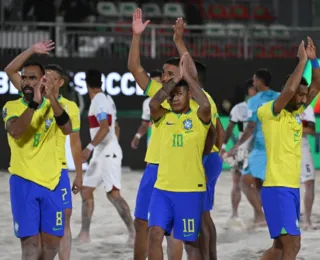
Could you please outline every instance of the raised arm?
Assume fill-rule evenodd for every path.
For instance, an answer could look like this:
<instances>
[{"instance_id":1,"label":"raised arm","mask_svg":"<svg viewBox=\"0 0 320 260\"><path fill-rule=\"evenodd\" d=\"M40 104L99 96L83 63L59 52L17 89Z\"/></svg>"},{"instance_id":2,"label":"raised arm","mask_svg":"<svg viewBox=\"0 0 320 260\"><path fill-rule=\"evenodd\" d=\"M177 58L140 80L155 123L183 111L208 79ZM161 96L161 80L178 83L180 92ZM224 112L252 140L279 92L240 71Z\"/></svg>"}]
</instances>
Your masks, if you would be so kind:
<instances>
[{"instance_id":1,"label":"raised arm","mask_svg":"<svg viewBox=\"0 0 320 260\"><path fill-rule=\"evenodd\" d=\"M311 38L309 36L308 38L308 44L306 52L308 57L311 61L312 67L312 81L308 91L306 106L308 106L318 94L320 90L320 65L317 58L316 52L316 48Z\"/></svg>"},{"instance_id":2,"label":"raised arm","mask_svg":"<svg viewBox=\"0 0 320 260\"><path fill-rule=\"evenodd\" d=\"M189 53L185 53L181 59L181 61L182 65L180 65L182 77L186 80L192 93L192 96L199 106L197 113L198 113L198 117L205 123L210 122L211 120L211 106L209 101L207 97L201 88L199 83L198 82L192 75L195 71L196 73L196 68L193 60L190 54Z\"/></svg>"},{"instance_id":3,"label":"raised arm","mask_svg":"<svg viewBox=\"0 0 320 260\"><path fill-rule=\"evenodd\" d=\"M55 120L57 124L57 125L65 135L69 135L72 131L72 123L70 118L68 114L62 107L55 96L53 91L54 87L53 78L52 74L49 71L44 77L45 79L43 83L44 89L45 87L46 98L49 99L50 103L54 113Z\"/></svg>"},{"instance_id":4,"label":"raised arm","mask_svg":"<svg viewBox=\"0 0 320 260\"><path fill-rule=\"evenodd\" d=\"M295 94L300 84L300 83L305 66L308 58L307 55L304 44L304 41L302 41L298 49L298 54L299 62L294 71L289 78L286 83L285 86L280 95L275 101L273 107L273 113L275 114L279 114L285 107L289 102Z\"/></svg>"},{"instance_id":5,"label":"raised arm","mask_svg":"<svg viewBox=\"0 0 320 260\"><path fill-rule=\"evenodd\" d=\"M34 54L49 54L50 51L54 49L54 44L55 43L50 40L48 41L44 40L46 41L39 42L33 45L29 48L24 51L20 54L12 61L8 64L6 68L4 69L13 85L20 91L21 91L21 77L19 73L18 73L21 68L26 61Z\"/></svg>"},{"instance_id":6,"label":"raised arm","mask_svg":"<svg viewBox=\"0 0 320 260\"><path fill-rule=\"evenodd\" d=\"M170 79L168 82L164 83L162 88L152 97L149 104L150 110L150 114L152 118L155 122L162 118L168 111L168 110L162 107L161 104L167 99L171 92L179 81L176 76L175 78Z\"/></svg>"},{"instance_id":7,"label":"raised arm","mask_svg":"<svg viewBox=\"0 0 320 260\"><path fill-rule=\"evenodd\" d=\"M34 88L34 97L32 101L28 103L28 108L26 108L24 112L19 116L13 115L10 114L11 119L7 119L5 127L6 128L8 132L12 137L16 139L20 139L24 134L27 130L32 120L35 110L39 107L42 100L41 89L41 85L43 80L42 78L38 85ZM10 111L7 112L11 113Z\"/></svg>"},{"instance_id":8,"label":"raised arm","mask_svg":"<svg viewBox=\"0 0 320 260\"><path fill-rule=\"evenodd\" d=\"M133 13L132 25L132 29L133 33L131 45L129 53L128 62L128 68L129 70L133 75L136 81L140 87L141 89L145 90L150 80L150 78L144 69L141 65L140 60L140 40L142 32L144 31L146 27L150 22L149 20L148 20L143 23L142 20L142 10L138 7Z\"/></svg>"}]
</instances>

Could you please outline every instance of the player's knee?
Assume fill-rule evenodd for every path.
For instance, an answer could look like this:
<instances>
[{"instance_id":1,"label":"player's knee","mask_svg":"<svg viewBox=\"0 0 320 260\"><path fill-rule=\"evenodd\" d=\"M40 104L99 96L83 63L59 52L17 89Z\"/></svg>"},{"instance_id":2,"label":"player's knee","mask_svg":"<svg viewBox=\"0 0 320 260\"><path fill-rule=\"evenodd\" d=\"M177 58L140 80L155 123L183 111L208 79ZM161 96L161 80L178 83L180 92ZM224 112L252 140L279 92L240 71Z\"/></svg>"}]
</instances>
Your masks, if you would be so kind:
<instances>
[{"instance_id":1,"label":"player's knee","mask_svg":"<svg viewBox=\"0 0 320 260\"><path fill-rule=\"evenodd\" d=\"M44 251L51 251L58 252L60 247L60 242L62 237L61 237L50 235L46 233L42 233L41 236L41 241L42 247Z\"/></svg>"},{"instance_id":2,"label":"player's knee","mask_svg":"<svg viewBox=\"0 0 320 260\"><path fill-rule=\"evenodd\" d=\"M40 236L38 235L36 236L29 237L23 238L21 239L22 255L23 258L27 256L33 259L39 259L41 253L40 240Z\"/></svg>"},{"instance_id":3,"label":"player's knee","mask_svg":"<svg viewBox=\"0 0 320 260\"><path fill-rule=\"evenodd\" d=\"M161 246L163 239L164 235L164 231L159 227L154 227L156 226L149 228L149 243L151 247L151 245L160 244Z\"/></svg>"},{"instance_id":4,"label":"player's knee","mask_svg":"<svg viewBox=\"0 0 320 260\"><path fill-rule=\"evenodd\" d=\"M113 186L112 190L108 192L107 193L107 198L110 200L115 200L121 198L120 191L120 190Z\"/></svg>"},{"instance_id":5,"label":"player's knee","mask_svg":"<svg viewBox=\"0 0 320 260\"><path fill-rule=\"evenodd\" d=\"M94 189L90 187L83 187L81 190L81 196L83 200L86 200L93 199L93 193Z\"/></svg>"},{"instance_id":6,"label":"player's knee","mask_svg":"<svg viewBox=\"0 0 320 260\"><path fill-rule=\"evenodd\" d=\"M305 189L309 191L312 191L314 188L314 180L309 180L305 182L304 183Z\"/></svg>"},{"instance_id":7,"label":"player's knee","mask_svg":"<svg viewBox=\"0 0 320 260\"><path fill-rule=\"evenodd\" d=\"M195 240L197 241L186 241L184 242L185 248L185 252L186 250L187 255L195 255L195 251L197 251L201 248L200 247L199 239Z\"/></svg>"},{"instance_id":8,"label":"player's knee","mask_svg":"<svg viewBox=\"0 0 320 260\"><path fill-rule=\"evenodd\" d=\"M134 221L134 227L136 232L139 233L144 232L148 233L148 223L147 221L135 218Z\"/></svg>"}]
</instances>

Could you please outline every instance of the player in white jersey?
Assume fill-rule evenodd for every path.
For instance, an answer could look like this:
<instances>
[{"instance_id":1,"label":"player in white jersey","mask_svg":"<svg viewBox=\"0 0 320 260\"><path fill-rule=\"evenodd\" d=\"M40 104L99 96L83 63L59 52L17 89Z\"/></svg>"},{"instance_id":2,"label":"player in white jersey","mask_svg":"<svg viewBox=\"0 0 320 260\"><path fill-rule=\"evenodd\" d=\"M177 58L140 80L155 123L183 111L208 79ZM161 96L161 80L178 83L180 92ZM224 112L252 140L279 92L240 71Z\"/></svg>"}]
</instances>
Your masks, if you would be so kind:
<instances>
[{"instance_id":1,"label":"player in white jersey","mask_svg":"<svg viewBox=\"0 0 320 260\"><path fill-rule=\"evenodd\" d=\"M238 150L234 157L225 157L226 153L226 146L229 140L232 135L235 125L237 125L239 130L239 134L238 138L240 138L247 124L248 118L248 112L247 99L255 95L256 95L256 89L253 84L253 80L248 80L245 87L245 101L239 103L233 107L230 113L230 119L225 135L221 153L224 158L224 161L230 165L233 177L233 185L231 193L232 211L231 218L226 227L233 226L237 226L242 227L243 223L238 215L238 208L241 198L241 187L240 185L241 171L243 168L244 164L247 160L247 157L251 139L245 142Z\"/></svg>"},{"instance_id":2,"label":"player in white jersey","mask_svg":"<svg viewBox=\"0 0 320 260\"><path fill-rule=\"evenodd\" d=\"M143 103L142 118L141 116L142 121L141 124L131 142L131 146L134 150L138 148L140 139L147 133L147 144L149 141L149 139L151 135L151 120L149 104L151 99L150 97L146 99L145 99ZM161 82L162 71L158 70L154 71L150 73L150 78L158 82Z\"/></svg>"},{"instance_id":3,"label":"player in white jersey","mask_svg":"<svg viewBox=\"0 0 320 260\"><path fill-rule=\"evenodd\" d=\"M82 228L77 238L82 242L90 242L90 236L89 229L94 206L93 191L102 183L103 183L108 199L116 208L120 216L125 223L129 232L129 244L134 240L134 228L131 213L127 203L120 194L121 184L121 173L122 151L117 138L115 124L116 126L116 107L111 97L104 94L101 88L102 83L101 80L102 73L96 70L89 70L86 74L86 82L91 100L91 104L89 110L89 122L91 141L83 151L82 155L85 162L89 157L93 151L93 154L88 169L83 179L83 188L81 192L83 201L82 206Z\"/></svg>"},{"instance_id":4,"label":"player in white jersey","mask_svg":"<svg viewBox=\"0 0 320 260\"><path fill-rule=\"evenodd\" d=\"M308 106L302 114L303 129L302 146L302 150L301 173L301 183L304 183L305 188L304 201L304 209L303 226L306 230L312 228L311 216L314 199L315 172L313 160L308 139L308 135L312 135L315 134L315 124L316 122L314 112L312 107Z\"/></svg>"}]
</instances>

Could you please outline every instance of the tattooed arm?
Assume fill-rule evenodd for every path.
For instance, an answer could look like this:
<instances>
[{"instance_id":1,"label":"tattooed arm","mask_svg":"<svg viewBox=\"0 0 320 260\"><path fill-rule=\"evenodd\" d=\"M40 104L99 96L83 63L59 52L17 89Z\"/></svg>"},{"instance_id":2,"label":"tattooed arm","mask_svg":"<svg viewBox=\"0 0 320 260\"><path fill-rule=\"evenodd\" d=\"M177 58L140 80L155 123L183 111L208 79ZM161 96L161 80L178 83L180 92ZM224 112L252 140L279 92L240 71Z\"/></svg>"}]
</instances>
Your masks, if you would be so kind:
<instances>
[{"instance_id":1,"label":"tattooed arm","mask_svg":"<svg viewBox=\"0 0 320 260\"><path fill-rule=\"evenodd\" d=\"M168 110L162 107L161 105L166 99L179 81L178 81L174 78L169 81L168 82L163 84L163 86L155 95L150 101L149 105L150 109L150 113L153 120L157 121L166 114Z\"/></svg>"}]
</instances>

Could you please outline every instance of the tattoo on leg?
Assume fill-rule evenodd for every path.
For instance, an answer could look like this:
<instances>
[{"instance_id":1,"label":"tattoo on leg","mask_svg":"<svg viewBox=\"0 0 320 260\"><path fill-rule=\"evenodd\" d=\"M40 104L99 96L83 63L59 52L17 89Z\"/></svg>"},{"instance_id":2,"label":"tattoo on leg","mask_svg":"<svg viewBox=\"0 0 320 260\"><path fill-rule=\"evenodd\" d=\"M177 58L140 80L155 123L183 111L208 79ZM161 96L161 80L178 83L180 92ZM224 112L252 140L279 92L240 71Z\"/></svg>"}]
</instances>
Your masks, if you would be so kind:
<instances>
[{"instance_id":1,"label":"tattoo on leg","mask_svg":"<svg viewBox=\"0 0 320 260\"><path fill-rule=\"evenodd\" d=\"M120 196L116 198L112 197L112 195L108 195L108 197L111 203L114 205L118 212L120 216L125 223L129 232L132 233L134 232L134 228L133 221L130 211L130 209L126 201Z\"/></svg>"},{"instance_id":2,"label":"tattoo on leg","mask_svg":"<svg viewBox=\"0 0 320 260\"><path fill-rule=\"evenodd\" d=\"M21 239L22 255L22 260L38 260L41 253L41 251L39 239L28 237L30 238L27 238Z\"/></svg>"},{"instance_id":3,"label":"tattoo on leg","mask_svg":"<svg viewBox=\"0 0 320 260\"><path fill-rule=\"evenodd\" d=\"M92 199L83 199L82 204L82 231L87 232L89 232L91 221L93 211L94 207L94 200Z\"/></svg>"}]
</instances>

